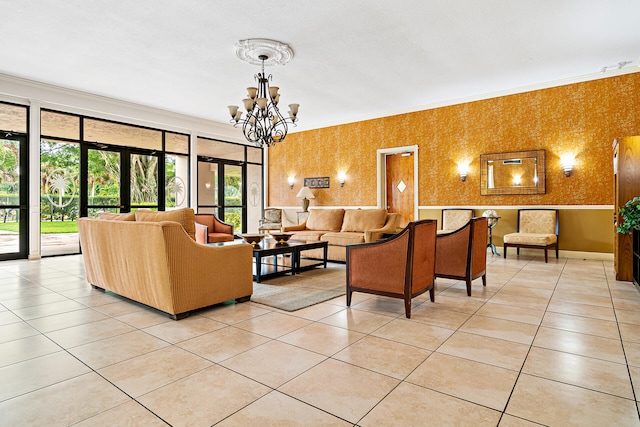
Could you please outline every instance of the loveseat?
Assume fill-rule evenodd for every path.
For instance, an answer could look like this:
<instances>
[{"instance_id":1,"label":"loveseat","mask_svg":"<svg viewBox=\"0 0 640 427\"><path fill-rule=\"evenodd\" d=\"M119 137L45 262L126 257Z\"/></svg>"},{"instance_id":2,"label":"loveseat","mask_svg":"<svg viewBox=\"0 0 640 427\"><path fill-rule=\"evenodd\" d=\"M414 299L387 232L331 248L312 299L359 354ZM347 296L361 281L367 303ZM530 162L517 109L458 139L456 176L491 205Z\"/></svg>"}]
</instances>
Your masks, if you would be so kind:
<instances>
[{"instance_id":1,"label":"loveseat","mask_svg":"<svg viewBox=\"0 0 640 427\"><path fill-rule=\"evenodd\" d=\"M396 213L389 213L384 209L338 209L311 209L306 221L300 225L283 227L283 231L294 232L292 239L308 242L328 241L328 251L327 256L329 260L346 262L346 245L372 242L380 239L386 233L395 233L400 221L400 215ZM322 249L315 249L301 253L305 256L316 258L322 258Z\"/></svg>"},{"instance_id":2,"label":"loveseat","mask_svg":"<svg viewBox=\"0 0 640 427\"><path fill-rule=\"evenodd\" d=\"M242 242L220 245L202 245L194 241L194 214L192 208L163 212L139 211L134 213L104 215L100 218L82 218L78 220L79 233L87 280L95 288L110 291L167 313L176 320L188 315L190 311L234 299L241 302L249 300L253 290L252 273L252 246Z\"/></svg>"}]
</instances>

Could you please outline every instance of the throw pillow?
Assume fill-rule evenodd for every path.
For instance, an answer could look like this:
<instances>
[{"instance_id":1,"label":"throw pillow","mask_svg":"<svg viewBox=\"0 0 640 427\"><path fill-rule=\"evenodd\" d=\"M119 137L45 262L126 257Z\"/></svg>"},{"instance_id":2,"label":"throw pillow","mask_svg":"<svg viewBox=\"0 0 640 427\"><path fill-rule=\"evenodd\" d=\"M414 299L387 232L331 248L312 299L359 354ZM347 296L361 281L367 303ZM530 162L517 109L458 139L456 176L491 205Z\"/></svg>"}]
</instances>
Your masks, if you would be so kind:
<instances>
[{"instance_id":1,"label":"throw pillow","mask_svg":"<svg viewBox=\"0 0 640 427\"><path fill-rule=\"evenodd\" d=\"M159 211L159 212L144 210L139 210L135 212L135 221L149 221L153 222L168 221L174 221L180 223L189 236L195 241L195 214L193 209L189 208L184 208L168 211Z\"/></svg>"},{"instance_id":2,"label":"throw pillow","mask_svg":"<svg viewBox=\"0 0 640 427\"><path fill-rule=\"evenodd\" d=\"M384 226L387 214L386 209L351 209L345 211L344 221L341 230L343 232L365 232L363 231L378 229Z\"/></svg>"},{"instance_id":3,"label":"throw pillow","mask_svg":"<svg viewBox=\"0 0 640 427\"><path fill-rule=\"evenodd\" d=\"M127 213L123 213L103 212L98 214L98 219L105 220L109 220L130 221L135 221L135 213L133 212Z\"/></svg>"},{"instance_id":4,"label":"throw pillow","mask_svg":"<svg viewBox=\"0 0 640 427\"><path fill-rule=\"evenodd\" d=\"M344 215L344 209L311 209L306 223L306 227L308 230L331 231L340 231Z\"/></svg>"}]
</instances>

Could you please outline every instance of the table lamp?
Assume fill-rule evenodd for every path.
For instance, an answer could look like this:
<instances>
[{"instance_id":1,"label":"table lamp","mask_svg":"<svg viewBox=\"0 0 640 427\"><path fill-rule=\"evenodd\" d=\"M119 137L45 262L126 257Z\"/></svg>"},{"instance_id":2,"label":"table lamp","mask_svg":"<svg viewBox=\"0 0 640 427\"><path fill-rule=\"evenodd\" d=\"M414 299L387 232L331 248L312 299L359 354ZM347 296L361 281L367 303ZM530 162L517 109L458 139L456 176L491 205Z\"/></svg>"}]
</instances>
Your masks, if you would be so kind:
<instances>
[{"instance_id":1,"label":"table lamp","mask_svg":"<svg viewBox=\"0 0 640 427\"><path fill-rule=\"evenodd\" d=\"M303 212L307 212L308 210L309 203L309 199L312 199L316 197L314 195L308 187L305 186L301 188L301 190L297 193L296 197L298 198L302 198L302 204Z\"/></svg>"}]
</instances>

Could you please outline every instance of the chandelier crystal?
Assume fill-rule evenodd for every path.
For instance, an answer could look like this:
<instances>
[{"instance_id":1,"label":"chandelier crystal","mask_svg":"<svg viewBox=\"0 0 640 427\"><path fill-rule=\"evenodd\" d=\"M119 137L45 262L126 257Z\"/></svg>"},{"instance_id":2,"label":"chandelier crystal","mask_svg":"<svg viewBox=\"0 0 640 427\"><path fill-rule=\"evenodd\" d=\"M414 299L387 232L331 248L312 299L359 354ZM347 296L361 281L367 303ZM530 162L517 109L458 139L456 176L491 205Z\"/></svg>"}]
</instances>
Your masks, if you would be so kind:
<instances>
[{"instance_id":1,"label":"chandelier crystal","mask_svg":"<svg viewBox=\"0 0 640 427\"><path fill-rule=\"evenodd\" d=\"M272 80L272 75L266 75L264 70L265 62L270 58L266 55L262 54L257 57L262 63L262 71L254 76L258 87L247 87L247 97L242 101L247 113L243 119L243 113L236 104L228 106L232 124L236 127L241 125L244 136L250 142L259 147L276 145L276 143L284 141L287 134L289 125L296 125L299 104L289 104L288 117L284 117L277 107L280 97L278 86L270 86L269 82Z\"/></svg>"}]
</instances>

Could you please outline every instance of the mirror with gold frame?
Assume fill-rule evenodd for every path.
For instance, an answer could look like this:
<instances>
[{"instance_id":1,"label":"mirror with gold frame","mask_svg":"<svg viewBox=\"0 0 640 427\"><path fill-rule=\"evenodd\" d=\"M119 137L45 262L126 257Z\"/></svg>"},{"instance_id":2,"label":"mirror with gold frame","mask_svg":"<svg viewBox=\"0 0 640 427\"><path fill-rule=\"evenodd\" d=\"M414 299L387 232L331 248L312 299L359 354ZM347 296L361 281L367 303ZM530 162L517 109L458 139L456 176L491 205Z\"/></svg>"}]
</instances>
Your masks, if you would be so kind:
<instances>
[{"instance_id":1,"label":"mirror with gold frame","mask_svg":"<svg viewBox=\"0 0 640 427\"><path fill-rule=\"evenodd\" d=\"M545 169L545 161L546 157L545 150L531 150L527 151L487 154L480 155L481 179L481 195L510 195L533 194L544 194L546 190Z\"/></svg>"}]
</instances>

